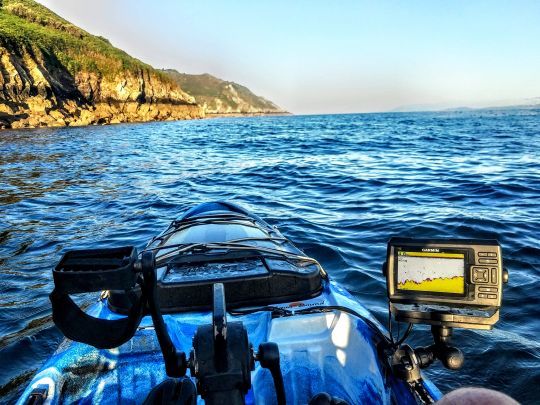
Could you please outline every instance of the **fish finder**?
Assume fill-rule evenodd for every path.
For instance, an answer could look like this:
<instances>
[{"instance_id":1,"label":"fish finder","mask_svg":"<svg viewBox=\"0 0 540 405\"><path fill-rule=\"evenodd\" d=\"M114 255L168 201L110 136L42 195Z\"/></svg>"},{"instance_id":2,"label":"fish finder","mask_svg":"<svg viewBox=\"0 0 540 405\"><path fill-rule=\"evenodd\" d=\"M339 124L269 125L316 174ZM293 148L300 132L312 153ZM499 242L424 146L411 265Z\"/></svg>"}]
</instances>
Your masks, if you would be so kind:
<instances>
[{"instance_id":1,"label":"fish finder","mask_svg":"<svg viewBox=\"0 0 540 405\"><path fill-rule=\"evenodd\" d=\"M394 237L388 242L387 259L384 268L386 277L390 310L396 321L431 324L441 326L480 329L491 329L498 320L502 299L502 285L508 281L508 273L503 268L501 245L495 240L441 239L419 239Z\"/></svg>"}]
</instances>

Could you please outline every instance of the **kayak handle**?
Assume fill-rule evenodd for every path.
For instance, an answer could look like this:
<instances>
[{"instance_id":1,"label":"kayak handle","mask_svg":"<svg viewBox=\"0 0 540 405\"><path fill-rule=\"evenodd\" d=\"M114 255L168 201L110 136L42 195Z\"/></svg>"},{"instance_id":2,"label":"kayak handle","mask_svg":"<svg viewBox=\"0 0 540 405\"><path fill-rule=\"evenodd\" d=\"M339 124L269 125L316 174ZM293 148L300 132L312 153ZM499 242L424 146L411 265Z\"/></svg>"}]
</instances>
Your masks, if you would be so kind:
<instances>
[{"instance_id":1,"label":"kayak handle","mask_svg":"<svg viewBox=\"0 0 540 405\"><path fill-rule=\"evenodd\" d=\"M52 306L53 321L66 337L72 340L88 344L100 349L108 349L120 346L129 340L134 334L144 314L146 299L138 294L136 282L138 275L134 268L137 256L137 250L132 246L108 249L74 250L65 253L57 266L53 269L54 289L49 296ZM124 290L132 304L128 316L124 318L115 320L106 320L93 317L87 314L71 299L70 294L101 291L111 289Z\"/></svg>"}]
</instances>

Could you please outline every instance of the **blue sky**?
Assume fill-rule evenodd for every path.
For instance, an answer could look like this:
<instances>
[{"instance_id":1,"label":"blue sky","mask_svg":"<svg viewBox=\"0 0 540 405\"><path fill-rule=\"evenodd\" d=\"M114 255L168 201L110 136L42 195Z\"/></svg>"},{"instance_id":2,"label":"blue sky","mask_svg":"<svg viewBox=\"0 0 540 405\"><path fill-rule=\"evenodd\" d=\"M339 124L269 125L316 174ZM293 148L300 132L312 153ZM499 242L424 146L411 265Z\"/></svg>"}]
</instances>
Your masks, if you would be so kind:
<instances>
[{"instance_id":1,"label":"blue sky","mask_svg":"<svg viewBox=\"0 0 540 405\"><path fill-rule=\"evenodd\" d=\"M116 46L155 67L173 68L188 73L210 73L221 78L238 82L295 113L328 113L386 111L401 107L442 108L460 106L484 106L518 102L524 99L540 96L540 1L271 1L249 1L107 0L39 0L42 4L91 33L106 37Z\"/></svg>"}]
</instances>

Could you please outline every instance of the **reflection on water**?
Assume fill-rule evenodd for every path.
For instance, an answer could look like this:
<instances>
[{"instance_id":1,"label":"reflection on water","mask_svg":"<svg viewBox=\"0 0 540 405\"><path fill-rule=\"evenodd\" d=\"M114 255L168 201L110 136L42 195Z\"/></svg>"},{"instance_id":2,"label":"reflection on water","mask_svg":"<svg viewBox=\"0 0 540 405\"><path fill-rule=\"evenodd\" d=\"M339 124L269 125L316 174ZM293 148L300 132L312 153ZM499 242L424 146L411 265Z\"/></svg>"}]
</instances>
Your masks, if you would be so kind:
<instances>
[{"instance_id":1,"label":"reflection on water","mask_svg":"<svg viewBox=\"0 0 540 405\"><path fill-rule=\"evenodd\" d=\"M0 132L0 355L7 367L0 369L0 396L10 399L55 348L62 337L51 324L48 297L52 284L50 270L65 249L132 244L142 246L182 211L203 201L227 199L237 202L275 224L300 247L320 261L330 273L383 320L386 315L384 281L380 271L388 238L392 235L436 237L498 238L502 244L511 281L505 291L502 321L493 332L457 331L456 341L468 355L462 372L456 373L433 366L428 373L444 391L460 385L481 385L500 389L525 402L533 402L540 394L538 385L540 357L539 329L540 309L536 287L540 276L540 165L540 114L538 110L491 112L389 114L248 118ZM427 345L430 333L415 333L412 342Z\"/></svg>"}]
</instances>

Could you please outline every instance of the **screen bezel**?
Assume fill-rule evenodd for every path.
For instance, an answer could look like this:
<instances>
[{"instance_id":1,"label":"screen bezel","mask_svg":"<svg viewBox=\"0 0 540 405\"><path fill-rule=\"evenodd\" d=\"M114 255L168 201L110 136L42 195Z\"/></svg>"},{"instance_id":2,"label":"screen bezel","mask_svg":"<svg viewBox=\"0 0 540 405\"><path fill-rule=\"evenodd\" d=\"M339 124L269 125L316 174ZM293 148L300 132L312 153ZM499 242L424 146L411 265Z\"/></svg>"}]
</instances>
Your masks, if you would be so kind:
<instances>
[{"instance_id":1,"label":"screen bezel","mask_svg":"<svg viewBox=\"0 0 540 405\"><path fill-rule=\"evenodd\" d=\"M474 250L469 248L449 248L440 246L410 245L394 245L393 258L393 282L394 294L404 297L423 297L430 298L437 297L460 298L466 298L469 294L469 281L470 275L471 257L474 257ZM439 251L434 253L456 253L464 255L464 286L463 293L436 292L430 291L411 290L399 289L398 286L398 251L405 251L425 253L427 249L436 249Z\"/></svg>"}]
</instances>

